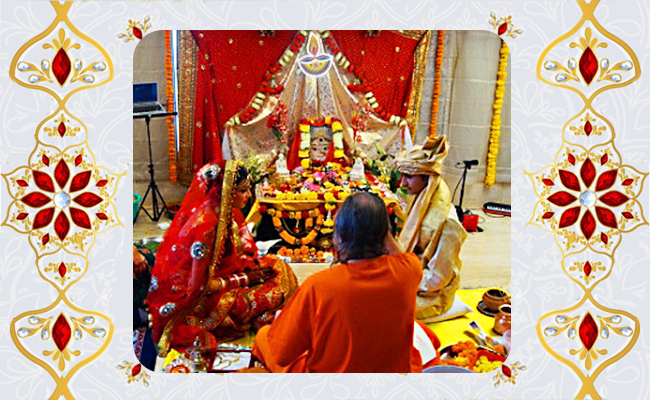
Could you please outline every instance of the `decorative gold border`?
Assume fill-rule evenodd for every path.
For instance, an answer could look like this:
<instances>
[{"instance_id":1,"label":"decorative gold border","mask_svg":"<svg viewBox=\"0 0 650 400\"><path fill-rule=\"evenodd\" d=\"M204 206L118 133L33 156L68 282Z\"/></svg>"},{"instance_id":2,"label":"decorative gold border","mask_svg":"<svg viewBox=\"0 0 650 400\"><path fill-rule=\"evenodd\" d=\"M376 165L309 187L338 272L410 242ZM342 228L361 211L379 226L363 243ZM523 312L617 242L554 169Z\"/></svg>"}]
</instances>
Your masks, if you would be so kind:
<instances>
[{"instance_id":1,"label":"decorative gold border","mask_svg":"<svg viewBox=\"0 0 650 400\"><path fill-rule=\"evenodd\" d=\"M120 180L126 173L115 174L96 164L96 159L88 144L88 129L84 123L67 110L66 103L75 94L81 91L98 87L106 84L114 79L114 66L108 52L97 42L77 29L70 20L68 14L74 2L50 2L56 13L52 23L41 33L32 38L19 48L11 62L9 72L10 79L20 86L28 89L42 91L50 95L58 104L56 111L46 116L36 129L34 150L29 154L27 159L31 160L39 149L50 150L63 158L71 149L82 149L84 154L92 159L92 170L103 170L115 179L114 188L111 194L102 198L117 210L113 202ZM104 314L94 311L85 310L75 305L68 299L66 294L69 289L83 278L89 269L88 252L92 249L97 235L118 226L124 227L115 213L115 223L102 230L92 229L92 241L88 243L84 254L67 249L63 242L56 250L40 253L28 239L30 246L36 253L35 264L41 278L52 285L58 292L56 299L48 306L41 309L24 312L11 320L10 333L12 340L20 352L28 359L41 367L51 375L57 385L50 399L58 399L62 396L68 399L74 398L68 386L71 379L81 368L97 359L109 346L115 329L112 321ZM72 361L72 365L65 375L58 373L44 360L31 353L24 347L16 330L16 324L24 317L49 312L62 303L68 307L62 311L67 314L74 312L100 318L106 322L105 336L93 336L102 338L103 342L96 351L85 358ZM62 85L61 93L66 93L62 98L50 88L40 84L33 84L22 81L16 76L18 63L27 50L50 35L58 28L63 33L64 27L81 41L85 42L101 54L106 67L102 72L106 72L108 76L104 76L90 84L86 83L66 92L66 85ZM54 145L46 143L39 138L43 125L52 120L58 113L63 113L80 125L85 136L82 142L69 145L62 149ZM39 267L39 261L44 257L59 254L67 253L85 260L85 266L79 276L60 287L45 276ZM25 165L17 168L7 174L3 174L9 193L13 200L9 205L8 211L19 200L11 193L9 177L21 169L32 170L32 165ZM9 212L2 225L11 226L16 232L31 235L33 230L22 231L8 223Z\"/></svg>"},{"instance_id":2,"label":"decorative gold border","mask_svg":"<svg viewBox=\"0 0 650 400\"><path fill-rule=\"evenodd\" d=\"M536 332L543 347L554 358L569 367L583 383L575 398L583 398L588 395L595 399L601 399L593 384L603 370L626 355L635 345L639 335L640 324L638 319L626 311L611 309L602 305L593 297L592 292L595 287L610 276L615 266L614 253L622 241L622 233L630 232L648 223L643 214L643 208L637 199L643 190L643 186L648 175L628 165L624 165L622 156L615 146L614 140L616 133L611 123L592 108L591 104L594 99L605 90L627 86L638 79L641 73L639 62L635 54L627 44L603 28L595 18L594 12L600 1L595 0L587 4L582 1L576 1L582 12L582 17L570 30L551 42L542 52L537 62L536 73L539 80L553 86L570 90L578 95L584 103L582 110L566 122L562 129L562 142L553 163L533 173L523 172L531 178L536 196L539 198L533 209L533 215L526 225L534 225L554 234L554 240L562 252L562 268L565 274L583 290L584 294L576 304L564 309L550 311L541 316L536 325ZM550 230L534 222L537 207L545 198L538 192L534 177L548 168L558 168L558 161L567 145L582 149L588 156L596 149L609 145L619 158L620 164L617 168L629 168L641 176L638 192L635 196L630 196L629 200L636 202L639 206L641 214L641 223L629 229L617 229L621 238L611 250L606 252L592 248L588 240L584 247L574 251L565 250L558 240L558 229ZM575 361L562 356L551 347L544 337L542 322L553 315L558 315L574 311L583 306L588 300L595 309L609 313L622 315L633 321L635 326L629 341L622 350L602 362L593 372L585 373ZM635 74L629 79L613 84L605 84L587 96L581 91L585 88L578 86L574 87L560 82L554 82L545 78L542 73L548 55L557 45L578 33L588 21L596 32L620 46L631 58ZM588 148L578 143L572 142L566 134L569 124L587 111L592 113L604 122L610 130L612 138L593 144ZM570 274L565 263L568 257L579 255L587 250L610 259L611 265L609 271L602 277L589 285L584 284ZM589 37L591 28L586 28L585 32ZM596 335L600 336L600 327ZM590 369L589 362L585 368Z\"/></svg>"}]
</instances>

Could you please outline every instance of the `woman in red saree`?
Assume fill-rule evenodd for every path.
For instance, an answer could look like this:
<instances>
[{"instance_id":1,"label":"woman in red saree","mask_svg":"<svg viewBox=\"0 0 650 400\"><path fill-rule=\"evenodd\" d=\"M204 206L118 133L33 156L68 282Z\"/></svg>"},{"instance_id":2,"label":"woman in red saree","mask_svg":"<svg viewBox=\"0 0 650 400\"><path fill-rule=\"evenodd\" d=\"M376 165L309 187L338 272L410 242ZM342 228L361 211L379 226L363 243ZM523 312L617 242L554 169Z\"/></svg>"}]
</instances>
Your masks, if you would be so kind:
<instances>
[{"instance_id":1,"label":"woman in red saree","mask_svg":"<svg viewBox=\"0 0 650 400\"><path fill-rule=\"evenodd\" d=\"M241 210L250 196L250 184L246 169L233 160L205 165L197 174L159 248L147 301L152 321L153 337L159 348L159 355L165 356L170 348L181 349L191 347L198 337L203 351L214 351L219 342L240 337L254 325L261 325L267 322L272 312L282 307L297 288L297 279L287 264L271 255L257 260L257 248L245 224Z\"/></svg>"}]
</instances>

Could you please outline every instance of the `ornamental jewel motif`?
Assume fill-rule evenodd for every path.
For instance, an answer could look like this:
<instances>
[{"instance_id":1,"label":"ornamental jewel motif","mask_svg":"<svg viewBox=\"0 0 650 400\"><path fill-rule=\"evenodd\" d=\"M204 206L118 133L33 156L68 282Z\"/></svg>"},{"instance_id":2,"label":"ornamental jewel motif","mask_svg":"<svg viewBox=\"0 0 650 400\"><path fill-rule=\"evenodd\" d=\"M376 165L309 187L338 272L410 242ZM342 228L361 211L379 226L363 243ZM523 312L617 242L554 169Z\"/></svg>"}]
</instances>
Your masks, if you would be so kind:
<instances>
[{"instance_id":1,"label":"ornamental jewel motif","mask_svg":"<svg viewBox=\"0 0 650 400\"><path fill-rule=\"evenodd\" d=\"M44 268L44 272L53 274L55 280L59 282L63 286L67 281L71 279L71 274L77 274L81 272L81 268L77 268L76 263L68 263L62 262L58 263L49 263L48 266Z\"/></svg>"},{"instance_id":2,"label":"ornamental jewel motif","mask_svg":"<svg viewBox=\"0 0 650 400\"><path fill-rule=\"evenodd\" d=\"M91 316L87 316L81 319L70 316L66 318L64 314L60 313L52 325L53 317L44 318L39 316L30 316L27 322L34 327L22 327L17 330L17 334L19 338L24 339L32 336L40 331L41 340L46 341L52 339L56 349L43 351L43 355L48 356L52 356L52 361L58 361L58 369L62 372L65 368L65 361L70 361L72 356L79 356L82 352L78 350L70 350L68 347L72 338L78 341L83 339L83 333L84 331L96 338L103 338L107 335L104 328L89 326L95 324L95 318Z\"/></svg>"},{"instance_id":3,"label":"ornamental jewel motif","mask_svg":"<svg viewBox=\"0 0 650 400\"><path fill-rule=\"evenodd\" d=\"M127 379L127 383L139 382L141 381L144 387L149 387L150 383L151 376L146 372L146 369L143 369L140 363L135 364L127 361L123 361L123 362L115 367L119 370L124 370Z\"/></svg>"},{"instance_id":4,"label":"ornamental jewel motif","mask_svg":"<svg viewBox=\"0 0 650 400\"><path fill-rule=\"evenodd\" d=\"M207 250L207 246L203 243L198 241L193 243L190 249L190 253L192 258L197 259L203 259L206 255Z\"/></svg>"},{"instance_id":5,"label":"ornamental jewel motif","mask_svg":"<svg viewBox=\"0 0 650 400\"><path fill-rule=\"evenodd\" d=\"M586 152L580 147L566 146L563 155L559 155L554 166L530 175L534 180L537 193L540 199L536 205L536 212L531 220L563 237L563 242L567 251L583 246L596 246L603 250L610 250L612 238L645 222L640 204L637 199L640 193L640 181L646 177L629 166L620 165L615 149L607 147L599 149L602 153Z\"/></svg>"},{"instance_id":6,"label":"ornamental jewel motif","mask_svg":"<svg viewBox=\"0 0 650 400\"><path fill-rule=\"evenodd\" d=\"M625 337L629 337L633 334L633 330L628 326L618 327L614 325L621 323L622 317L617 314L606 317L597 316L599 324L588 310L579 323L581 315L573 317L569 317L565 315L557 315L554 320L559 326L552 325L544 328L544 335L548 337L555 337L567 330L567 337L572 340L578 338L583 348L569 350L570 355L578 355L580 360L585 360L585 367L588 371L592 368L593 362L598 359L598 355L607 355L608 351L604 349L599 350L594 347L599 337L605 340L610 337L610 330L619 336Z\"/></svg>"},{"instance_id":7,"label":"ornamental jewel motif","mask_svg":"<svg viewBox=\"0 0 650 400\"><path fill-rule=\"evenodd\" d=\"M521 362L517 361L509 366L502 364L500 369L497 369L497 374L491 379L495 382L493 387L497 388L503 383L507 383L516 384L515 380L518 375L518 371L526 371L527 367L521 364Z\"/></svg>"},{"instance_id":8,"label":"ornamental jewel motif","mask_svg":"<svg viewBox=\"0 0 650 400\"><path fill-rule=\"evenodd\" d=\"M501 17L497 19L496 12L490 12L490 18L489 22L492 27L497 30L497 35L501 36L505 34L505 35L514 39L519 35L523 34L523 30L520 28L515 30L512 20L512 16L505 17Z\"/></svg>"},{"instance_id":9,"label":"ornamental jewel motif","mask_svg":"<svg viewBox=\"0 0 650 400\"><path fill-rule=\"evenodd\" d=\"M52 39L52 44L47 43L43 44L43 48L55 50L56 54L52 60L43 59L40 66L24 61L20 61L16 66L17 70L22 73L29 73L28 82L32 84L37 84L45 82L53 83L55 79L61 88L67 83L72 83L79 82L87 84L91 84L95 82L95 77L93 74L104 72L107 68L106 63L99 61L92 63L87 67L83 69L83 61L78 59L72 63L68 52L73 49L81 49L81 45L78 42L73 44L72 39L65 37L65 30L61 28L58 34L58 38ZM58 133L62 137L65 135L66 131L64 122L62 120L56 128Z\"/></svg>"},{"instance_id":10,"label":"ornamental jewel motif","mask_svg":"<svg viewBox=\"0 0 650 400\"><path fill-rule=\"evenodd\" d=\"M3 225L7 225L22 233L30 233L34 247L39 252L64 247L70 250L86 252L89 244L96 233L116 222L115 204L109 200L115 195L118 179L86 162L83 151L64 154L54 154L44 149L33 155L31 167L22 167L4 176L12 200Z\"/></svg>"},{"instance_id":11,"label":"ornamental jewel motif","mask_svg":"<svg viewBox=\"0 0 650 400\"><path fill-rule=\"evenodd\" d=\"M555 76L556 83L563 83L571 81L580 82L584 82L588 87L595 80L595 82L608 81L615 83L620 83L623 79L619 72L630 72L633 68L633 63L629 60L621 61L610 67L609 59L605 58L599 61L594 51L599 48L607 48L608 44L604 42L598 43L598 39L592 36L591 28L587 27L585 30L585 36L580 38L578 43L572 42L569 47L583 50L577 62L575 58L570 58L567 62L567 69L561 63L553 60L548 60L544 62L543 66L546 71L558 72Z\"/></svg>"},{"instance_id":12,"label":"ornamental jewel motif","mask_svg":"<svg viewBox=\"0 0 650 400\"><path fill-rule=\"evenodd\" d=\"M126 29L126 33L118 33L117 37L122 40L126 43L135 39L141 40L146 32L152 27L149 16L145 16L144 20L143 22L130 20L128 21L128 25Z\"/></svg>"}]
</instances>

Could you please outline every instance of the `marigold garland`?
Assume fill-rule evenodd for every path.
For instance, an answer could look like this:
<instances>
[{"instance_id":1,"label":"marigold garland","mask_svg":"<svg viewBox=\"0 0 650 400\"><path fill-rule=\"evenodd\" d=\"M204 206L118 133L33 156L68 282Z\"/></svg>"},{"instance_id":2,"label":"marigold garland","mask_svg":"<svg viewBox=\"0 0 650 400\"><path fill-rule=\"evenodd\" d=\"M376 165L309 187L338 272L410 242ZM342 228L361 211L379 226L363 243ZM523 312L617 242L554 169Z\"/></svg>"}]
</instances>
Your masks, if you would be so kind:
<instances>
[{"instance_id":1,"label":"marigold garland","mask_svg":"<svg viewBox=\"0 0 650 400\"><path fill-rule=\"evenodd\" d=\"M484 182L485 186L493 186L496 178L496 160L499 150L499 139L501 131L501 113L503 105L503 100L505 93L505 83L507 75L506 69L509 53L506 43L502 40L500 52L500 58L496 84L495 99L493 106L494 112L492 121L487 160L486 176Z\"/></svg>"},{"instance_id":2,"label":"marigold garland","mask_svg":"<svg viewBox=\"0 0 650 400\"><path fill-rule=\"evenodd\" d=\"M445 30L439 30L437 38L436 59L434 85L433 90L429 137L437 137L437 119L439 108L439 100L441 88L441 70L443 62L445 39Z\"/></svg>"},{"instance_id":3,"label":"marigold garland","mask_svg":"<svg viewBox=\"0 0 650 400\"><path fill-rule=\"evenodd\" d=\"M166 84L167 112L174 112L174 91L172 69L171 38L171 31L167 30L164 35L166 51L165 60ZM176 145L175 132L175 116L168 116L166 119L168 138L169 173L170 182L177 183Z\"/></svg>"}]
</instances>

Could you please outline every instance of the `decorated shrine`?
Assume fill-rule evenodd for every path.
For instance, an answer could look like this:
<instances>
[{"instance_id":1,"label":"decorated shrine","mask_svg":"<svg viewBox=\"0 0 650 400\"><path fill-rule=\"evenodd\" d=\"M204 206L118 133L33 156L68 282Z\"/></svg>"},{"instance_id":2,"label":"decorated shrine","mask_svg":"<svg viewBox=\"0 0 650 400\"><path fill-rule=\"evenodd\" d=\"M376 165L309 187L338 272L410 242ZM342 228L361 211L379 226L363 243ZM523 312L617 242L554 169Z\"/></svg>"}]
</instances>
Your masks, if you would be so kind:
<instances>
[{"instance_id":1,"label":"decorated shrine","mask_svg":"<svg viewBox=\"0 0 650 400\"><path fill-rule=\"evenodd\" d=\"M134 151L147 151L134 157L134 285L142 318L134 333L138 359L146 359L148 338L156 345L152 369L163 372L281 371L262 355L266 332L281 321L288 299L299 293L310 277L358 262L391 260L398 254L413 253L412 266L422 271L413 314L416 346L429 373L457 368L469 372L486 372L501 366L510 349L509 252L501 245L509 241L509 222L493 223L490 216L509 217L510 164L509 85L509 50L499 36L508 32L500 22L494 32L341 30L171 31L146 35L159 41L134 56L143 71L133 73L138 86L158 81L158 100L165 104L159 115L134 111L134 141L145 141L148 146L134 146ZM339 222L356 198L375 202L382 228L357 230L360 248L377 253L348 262L343 253ZM156 76L152 71L163 48L164 74ZM475 334L475 344L462 335L468 325ZM485 229L504 233L474 237ZM137 254L152 256L148 268ZM385 228L386 235L374 240L373 235ZM503 255L485 257L487 249ZM498 213L486 206L495 203Z\"/></svg>"}]
</instances>

